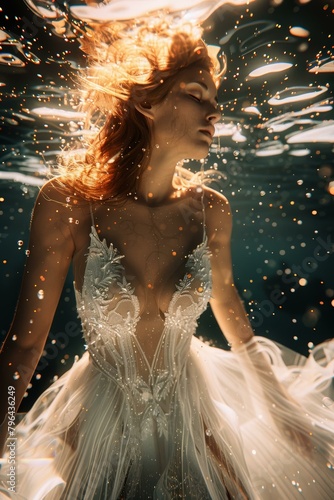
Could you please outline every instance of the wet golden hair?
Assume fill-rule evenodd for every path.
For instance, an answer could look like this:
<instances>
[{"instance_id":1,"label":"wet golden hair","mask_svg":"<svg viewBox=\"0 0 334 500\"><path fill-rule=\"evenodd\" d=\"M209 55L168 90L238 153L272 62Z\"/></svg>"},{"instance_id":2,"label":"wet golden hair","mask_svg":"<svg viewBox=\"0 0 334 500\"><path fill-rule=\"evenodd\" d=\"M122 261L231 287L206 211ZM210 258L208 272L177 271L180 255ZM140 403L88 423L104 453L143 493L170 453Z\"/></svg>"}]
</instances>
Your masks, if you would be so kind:
<instances>
[{"instance_id":1,"label":"wet golden hair","mask_svg":"<svg viewBox=\"0 0 334 500\"><path fill-rule=\"evenodd\" d=\"M78 194L89 200L112 198L122 200L131 193L135 193L142 173L148 163L150 143L150 131L145 117L136 109L136 105L145 104L146 101L153 105L162 101L168 94L182 70L194 66L208 71L216 82L221 69L217 59L209 54L208 48L202 40L200 28L189 24L171 28L162 22L158 22L139 26L117 23L111 27L100 26L84 36L81 47L88 54L88 67L79 78L82 87L81 106L87 115L86 127L94 127L98 132L79 150L65 151L60 157L58 170L67 185L72 187Z\"/></svg>"}]
</instances>

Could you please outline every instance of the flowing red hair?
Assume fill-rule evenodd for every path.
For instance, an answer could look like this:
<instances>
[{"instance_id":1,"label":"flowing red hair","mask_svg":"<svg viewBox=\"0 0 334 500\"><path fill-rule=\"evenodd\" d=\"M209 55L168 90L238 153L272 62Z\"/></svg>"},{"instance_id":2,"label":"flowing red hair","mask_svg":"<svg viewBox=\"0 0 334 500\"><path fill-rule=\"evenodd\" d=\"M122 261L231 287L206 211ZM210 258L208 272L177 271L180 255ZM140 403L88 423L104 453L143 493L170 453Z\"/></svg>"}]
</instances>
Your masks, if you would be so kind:
<instances>
[{"instance_id":1,"label":"flowing red hair","mask_svg":"<svg viewBox=\"0 0 334 500\"><path fill-rule=\"evenodd\" d=\"M115 200L123 200L131 193L135 193L142 173L149 161L150 133L146 119L136 108L136 104L144 104L146 100L153 105L159 103L166 97L182 70L195 65L209 72L213 77L218 74L218 60L211 57L207 47L201 38L201 29L190 24L171 28L160 22L155 24L138 26L118 23L111 27L99 26L82 39L82 48L88 55L88 66L83 75L79 77L82 87L81 108L86 112L87 124L98 129L97 133L80 149L63 152L59 160L58 171L67 187L72 187L77 194L90 201L111 198Z\"/></svg>"}]
</instances>

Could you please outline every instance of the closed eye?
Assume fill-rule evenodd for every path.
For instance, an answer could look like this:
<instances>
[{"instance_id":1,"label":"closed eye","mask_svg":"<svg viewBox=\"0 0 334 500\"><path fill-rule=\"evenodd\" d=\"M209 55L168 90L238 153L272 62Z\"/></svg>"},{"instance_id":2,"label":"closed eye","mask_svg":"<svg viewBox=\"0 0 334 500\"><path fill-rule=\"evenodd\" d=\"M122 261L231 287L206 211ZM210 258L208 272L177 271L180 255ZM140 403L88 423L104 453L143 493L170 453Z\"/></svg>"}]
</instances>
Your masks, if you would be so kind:
<instances>
[{"instance_id":1,"label":"closed eye","mask_svg":"<svg viewBox=\"0 0 334 500\"><path fill-rule=\"evenodd\" d=\"M201 98L198 97L192 94L187 94L196 101L199 102L201 102Z\"/></svg>"}]
</instances>

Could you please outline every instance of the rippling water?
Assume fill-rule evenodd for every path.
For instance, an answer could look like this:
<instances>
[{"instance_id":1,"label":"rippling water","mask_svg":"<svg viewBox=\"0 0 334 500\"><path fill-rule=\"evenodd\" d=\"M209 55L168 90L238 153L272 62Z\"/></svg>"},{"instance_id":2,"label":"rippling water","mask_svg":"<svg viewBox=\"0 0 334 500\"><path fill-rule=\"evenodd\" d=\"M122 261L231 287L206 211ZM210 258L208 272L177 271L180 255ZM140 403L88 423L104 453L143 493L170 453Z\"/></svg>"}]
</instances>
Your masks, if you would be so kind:
<instances>
[{"instance_id":1,"label":"rippling water","mask_svg":"<svg viewBox=\"0 0 334 500\"><path fill-rule=\"evenodd\" d=\"M222 2L163 2L113 1L107 13L79 1L21 0L0 3L0 89L1 93L0 238L2 293L1 308L2 334L8 329L15 306L28 238L29 219L34 199L61 147L82 134L82 116L74 108L71 90L75 73L85 62L84 54L80 51L77 34L85 25L87 18L109 17L139 15L134 9L170 5L185 6L183 11L155 14L168 16L168 22L178 22L179 18L201 18L205 27L205 40L226 53L229 68L218 94L223 116L207 163L222 172L221 188L230 200L234 213L234 233L233 244L236 282L257 332L291 346L296 350L305 353L322 340L332 336L334 298L333 215L334 178L333 160L334 124L333 99L333 38L334 2L317 0L256 0L247 5L242 1L226 4ZM71 365L74 354L83 351L74 305L70 275L65 287L44 358L33 384L37 395L52 377ZM203 331L210 325L210 334L217 342L220 335L209 312L200 323ZM77 333L69 340L71 328Z\"/></svg>"}]
</instances>

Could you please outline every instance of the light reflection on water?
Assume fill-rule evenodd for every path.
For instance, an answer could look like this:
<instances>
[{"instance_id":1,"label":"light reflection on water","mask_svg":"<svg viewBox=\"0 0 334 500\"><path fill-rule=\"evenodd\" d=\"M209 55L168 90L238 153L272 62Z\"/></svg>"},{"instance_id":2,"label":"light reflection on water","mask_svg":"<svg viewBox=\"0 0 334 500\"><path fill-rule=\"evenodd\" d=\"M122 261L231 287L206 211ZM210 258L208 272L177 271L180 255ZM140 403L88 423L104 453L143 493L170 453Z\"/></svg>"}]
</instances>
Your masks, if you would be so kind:
<instances>
[{"instance_id":1,"label":"light reflection on water","mask_svg":"<svg viewBox=\"0 0 334 500\"><path fill-rule=\"evenodd\" d=\"M207 164L224 173L220 187L230 200L234 213L234 260L237 286L249 311L253 312L256 331L305 353L313 345L332 335L334 297L333 232L333 201L334 189L333 144L334 140L332 23L334 4L313 0L301 3L284 0L256 0L247 6L222 5L204 21L206 42L221 46L228 59L228 70L219 92L223 118L219 125ZM6 292L1 304L2 331L7 330L15 305L28 238L29 217L37 189L45 180L61 147L81 136L84 116L76 110L72 93L74 75L79 67L85 64L84 54L80 51L77 36L86 26L74 7L85 2L73 1L66 2L43 0L17 0L14 6L2 1L0 41L1 145L0 240L3 288ZM83 352L79 333L69 345L56 344L57 352L49 350L39 378L34 383L37 393L55 373L59 373L72 363L74 353ZM63 333L71 322L77 323L70 276L64 290L52 331ZM168 15L173 23L180 17L205 19L215 2L184 2L193 9ZM273 305L270 299L273 289L284 291L286 299L282 305ZM213 337L220 338L211 316L207 314L201 324L202 328L210 326ZM131 0L121 4L129 12L134 5ZM297 275L296 280L282 280L292 272ZM322 260L315 253L320 244Z\"/></svg>"}]
</instances>

